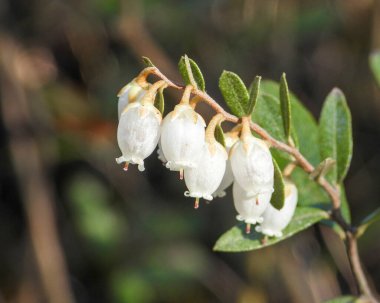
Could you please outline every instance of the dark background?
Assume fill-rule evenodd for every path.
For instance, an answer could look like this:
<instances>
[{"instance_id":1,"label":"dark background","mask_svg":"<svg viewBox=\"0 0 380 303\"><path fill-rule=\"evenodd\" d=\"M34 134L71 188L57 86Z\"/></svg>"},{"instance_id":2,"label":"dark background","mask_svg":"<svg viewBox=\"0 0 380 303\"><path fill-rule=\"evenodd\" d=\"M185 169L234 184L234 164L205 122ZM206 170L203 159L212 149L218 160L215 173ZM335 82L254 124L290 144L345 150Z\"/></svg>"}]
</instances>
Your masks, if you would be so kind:
<instances>
[{"instance_id":1,"label":"dark background","mask_svg":"<svg viewBox=\"0 0 380 303\"><path fill-rule=\"evenodd\" d=\"M380 198L380 89L376 85L368 65L370 51L380 48L380 4L374 0L307 1L303 0L210 0L176 1L66 0L0 0L0 81L1 105L0 138L0 302L143 302L319 302L339 295L356 291L342 244L327 228L313 227L280 244L256 252L232 254L214 253L212 247L218 237L236 222L230 191L228 196L194 211L192 201L184 198L185 184L162 166L155 153L146 161L146 171L140 174L134 165L126 174L113 160L119 155L116 139L117 115L117 92L143 69L141 56L148 56L170 78L180 81L176 66L180 56L186 53L197 61L204 73L208 93L221 101L217 87L218 77L224 69L236 72L248 83L258 74L276 81L285 70L289 85L317 119L325 96L336 85L345 92L353 117L354 157L345 185L355 224L378 206ZM373 286L380 287L380 244L377 223L359 240L360 254ZM180 98L177 92L166 92L166 114ZM202 104L199 110L209 118L211 111Z\"/></svg>"}]
</instances>

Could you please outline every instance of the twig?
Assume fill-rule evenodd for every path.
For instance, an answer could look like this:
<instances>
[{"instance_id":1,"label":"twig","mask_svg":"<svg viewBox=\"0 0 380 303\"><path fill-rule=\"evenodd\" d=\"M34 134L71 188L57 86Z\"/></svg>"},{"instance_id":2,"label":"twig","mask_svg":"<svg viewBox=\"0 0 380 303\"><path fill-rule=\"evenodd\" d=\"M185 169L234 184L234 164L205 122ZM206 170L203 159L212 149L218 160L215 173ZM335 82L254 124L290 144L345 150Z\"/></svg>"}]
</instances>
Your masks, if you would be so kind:
<instances>
[{"instance_id":1,"label":"twig","mask_svg":"<svg viewBox=\"0 0 380 303\"><path fill-rule=\"evenodd\" d=\"M332 208L330 216L344 231L346 236L346 244L347 252L353 274L359 287L360 293L370 302L378 302L370 289L367 279L362 268L358 252L356 234L355 232L356 228L347 222L343 217L341 211L340 191L323 177L314 179L317 182L331 198ZM279 150L286 152L294 157L294 163L303 169L306 173L311 174L315 169L313 165L305 158L297 148L277 140L270 135L267 131L257 124L251 121L250 124L250 128L262 138L270 144L270 146ZM223 115L226 121L237 123L241 122L241 119L227 112L210 96L205 92L194 88L191 93L200 98L218 113ZM174 83L164 75L156 67L152 67L146 72L153 74L167 82L168 86L181 90L182 90L186 87Z\"/></svg>"}]
</instances>

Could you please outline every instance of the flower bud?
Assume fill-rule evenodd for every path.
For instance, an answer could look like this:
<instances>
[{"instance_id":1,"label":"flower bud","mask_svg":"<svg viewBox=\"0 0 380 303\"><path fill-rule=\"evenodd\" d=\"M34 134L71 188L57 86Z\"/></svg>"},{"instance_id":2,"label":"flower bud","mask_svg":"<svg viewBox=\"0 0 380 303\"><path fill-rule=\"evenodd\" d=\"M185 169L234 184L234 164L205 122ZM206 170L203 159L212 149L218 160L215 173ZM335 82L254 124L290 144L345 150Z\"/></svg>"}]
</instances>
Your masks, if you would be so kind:
<instances>
[{"instance_id":1,"label":"flower bud","mask_svg":"<svg viewBox=\"0 0 380 303\"><path fill-rule=\"evenodd\" d=\"M264 220L261 225L256 227L256 231L257 231L269 236L282 237L282 230L288 225L292 218L294 214L296 207L298 199L298 191L295 185L290 182L286 182L285 187L285 202L283 208L280 210L278 210L271 205L268 206L263 215Z\"/></svg>"},{"instance_id":2,"label":"flower bud","mask_svg":"<svg viewBox=\"0 0 380 303\"><path fill-rule=\"evenodd\" d=\"M118 114L119 120L122 113L127 106L129 104L133 102L141 100L144 95L146 94L148 86L145 89L134 80L132 81L122 88L118 95L119 98L118 103Z\"/></svg>"},{"instance_id":3,"label":"flower bud","mask_svg":"<svg viewBox=\"0 0 380 303\"><path fill-rule=\"evenodd\" d=\"M274 168L270 151L264 141L256 138L250 134L242 139L240 139L235 143L230 152L230 158L232 171L236 182L246 191L248 196L255 196L264 193L273 193L274 175Z\"/></svg>"},{"instance_id":4,"label":"flower bud","mask_svg":"<svg viewBox=\"0 0 380 303\"><path fill-rule=\"evenodd\" d=\"M236 182L234 182L233 187L233 195L234 205L239 215L235 218L240 221L243 221L248 224L254 224L263 222L263 218L262 216L265 210L268 206L271 198L272 192L268 192L262 193L255 195L248 195L246 191Z\"/></svg>"},{"instance_id":5,"label":"flower bud","mask_svg":"<svg viewBox=\"0 0 380 303\"><path fill-rule=\"evenodd\" d=\"M197 198L195 208L198 208L199 198L211 201L213 199L212 194L218 187L223 177L226 167L226 163L228 156L226 151L222 145L218 142L210 143L206 142L203 147L200 158L198 158L196 167L185 168L184 173L185 184L189 190L185 192L185 196Z\"/></svg>"},{"instance_id":6,"label":"flower bud","mask_svg":"<svg viewBox=\"0 0 380 303\"><path fill-rule=\"evenodd\" d=\"M154 150L158 142L160 134L160 125L162 118L161 114L152 104L135 102L128 105L121 115L118 126L117 137L119 146L122 152L122 156L116 159L117 163L126 162L125 171L128 167L128 163L137 164L140 171L144 171L144 159L148 157Z\"/></svg>"},{"instance_id":7,"label":"flower bud","mask_svg":"<svg viewBox=\"0 0 380 303\"><path fill-rule=\"evenodd\" d=\"M224 175L222 180L218 188L213 194L214 197L224 197L226 194L225 190L233 183L234 179L232 171L230 159L228 159L226 165L226 167ZM237 134L235 133L226 133L225 136L225 147L228 154L231 148L238 139Z\"/></svg>"},{"instance_id":8,"label":"flower bud","mask_svg":"<svg viewBox=\"0 0 380 303\"><path fill-rule=\"evenodd\" d=\"M164 156L167 160L166 167L174 171L179 171L186 168L194 167L196 166L196 162L201 154L205 139L205 123L202 117L198 114L187 104L178 104L173 111L168 114L163 120L161 134L161 145Z\"/></svg>"}]
</instances>

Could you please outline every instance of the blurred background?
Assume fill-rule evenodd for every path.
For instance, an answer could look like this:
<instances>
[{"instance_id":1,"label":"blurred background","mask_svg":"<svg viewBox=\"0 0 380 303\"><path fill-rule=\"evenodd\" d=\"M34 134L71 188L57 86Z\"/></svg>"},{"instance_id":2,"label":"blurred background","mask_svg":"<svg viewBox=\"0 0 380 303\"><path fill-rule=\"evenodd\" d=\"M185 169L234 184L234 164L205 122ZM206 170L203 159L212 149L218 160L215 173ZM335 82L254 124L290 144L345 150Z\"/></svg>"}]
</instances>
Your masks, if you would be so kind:
<instances>
[{"instance_id":1,"label":"blurred background","mask_svg":"<svg viewBox=\"0 0 380 303\"><path fill-rule=\"evenodd\" d=\"M126 174L114 161L120 154L116 140L117 116L117 92L143 69L141 56L148 56L170 78L180 81L176 67L180 56L186 53L198 63L203 71L209 94L221 100L217 87L218 78L223 69L237 72L247 84L258 74L276 81L285 70L290 87L317 118L325 96L336 85L345 92L353 116L354 154L346 185L354 224L380 204L380 90L376 85L368 66L368 56L372 50L380 48L380 2L375 0L316 1L312 0L194 0L190 1L158 0L131 1L115 0L0 0L0 7L0 167L0 302L38 303L103 302L129 303L172 302L321 302L330 298L356 291L342 244L338 238L326 228L315 226L280 244L255 252L234 254L214 253L211 248L219 236L236 223L230 190L227 197L193 210L193 201L184 198L185 184L162 166L155 153L146 161L146 171L140 174L133 165ZM380 290L380 244L377 223L359 241L360 254L373 286ZM180 95L169 90L166 94L166 113L173 107ZM199 109L207 118L212 114L206 106L200 104Z\"/></svg>"}]
</instances>

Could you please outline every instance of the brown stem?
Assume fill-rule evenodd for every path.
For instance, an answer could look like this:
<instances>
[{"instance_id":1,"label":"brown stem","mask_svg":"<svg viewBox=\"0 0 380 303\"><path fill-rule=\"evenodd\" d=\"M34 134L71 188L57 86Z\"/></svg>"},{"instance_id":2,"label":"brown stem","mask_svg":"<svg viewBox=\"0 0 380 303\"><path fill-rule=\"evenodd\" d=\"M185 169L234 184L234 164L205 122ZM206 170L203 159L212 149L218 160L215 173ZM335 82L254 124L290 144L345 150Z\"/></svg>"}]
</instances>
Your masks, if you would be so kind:
<instances>
[{"instance_id":1,"label":"brown stem","mask_svg":"<svg viewBox=\"0 0 380 303\"><path fill-rule=\"evenodd\" d=\"M354 234L350 232L346 232L346 245L347 253L349 260L356 282L359 287L360 293L364 295L368 302L378 302L376 298L373 295L369 286L363 269L361 263L358 251L357 240Z\"/></svg>"},{"instance_id":2,"label":"brown stem","mask_svg":"<svg viewBox=\"0 0 380 303\"><path fill-rule=\"evenodd\" d=\"M354 275L360 290L360 293L364 296L371 302L378 302L372 293L366 277L362 268L358 252L357 241L355 234L355 228L344 219L341 212L341 204L340 193L338 189L327 181L323 176L314 180L321 186L331 199L332 208L331 213L331 219L335 221L344 231L346 236L346 244L348 257L350 261L352 271ZM277 140L270 135L267 131L257 124L251 121L250 122L250 128L270 144L271 147L281 150L293 156L295 161L294 163L301 167L306 173L311 174L315 168L301 153L296 147ZM218 113L223 115L226 121L237 123L241 122L241 119L227 112L210 96L206 92L193 88L192 94L208 104ZM152 73L167 82L168 86L178 89L183 90L184 86L178 85L171 81L156 68L149 68L148 73Z\"/></svg>"}]
</instances>

